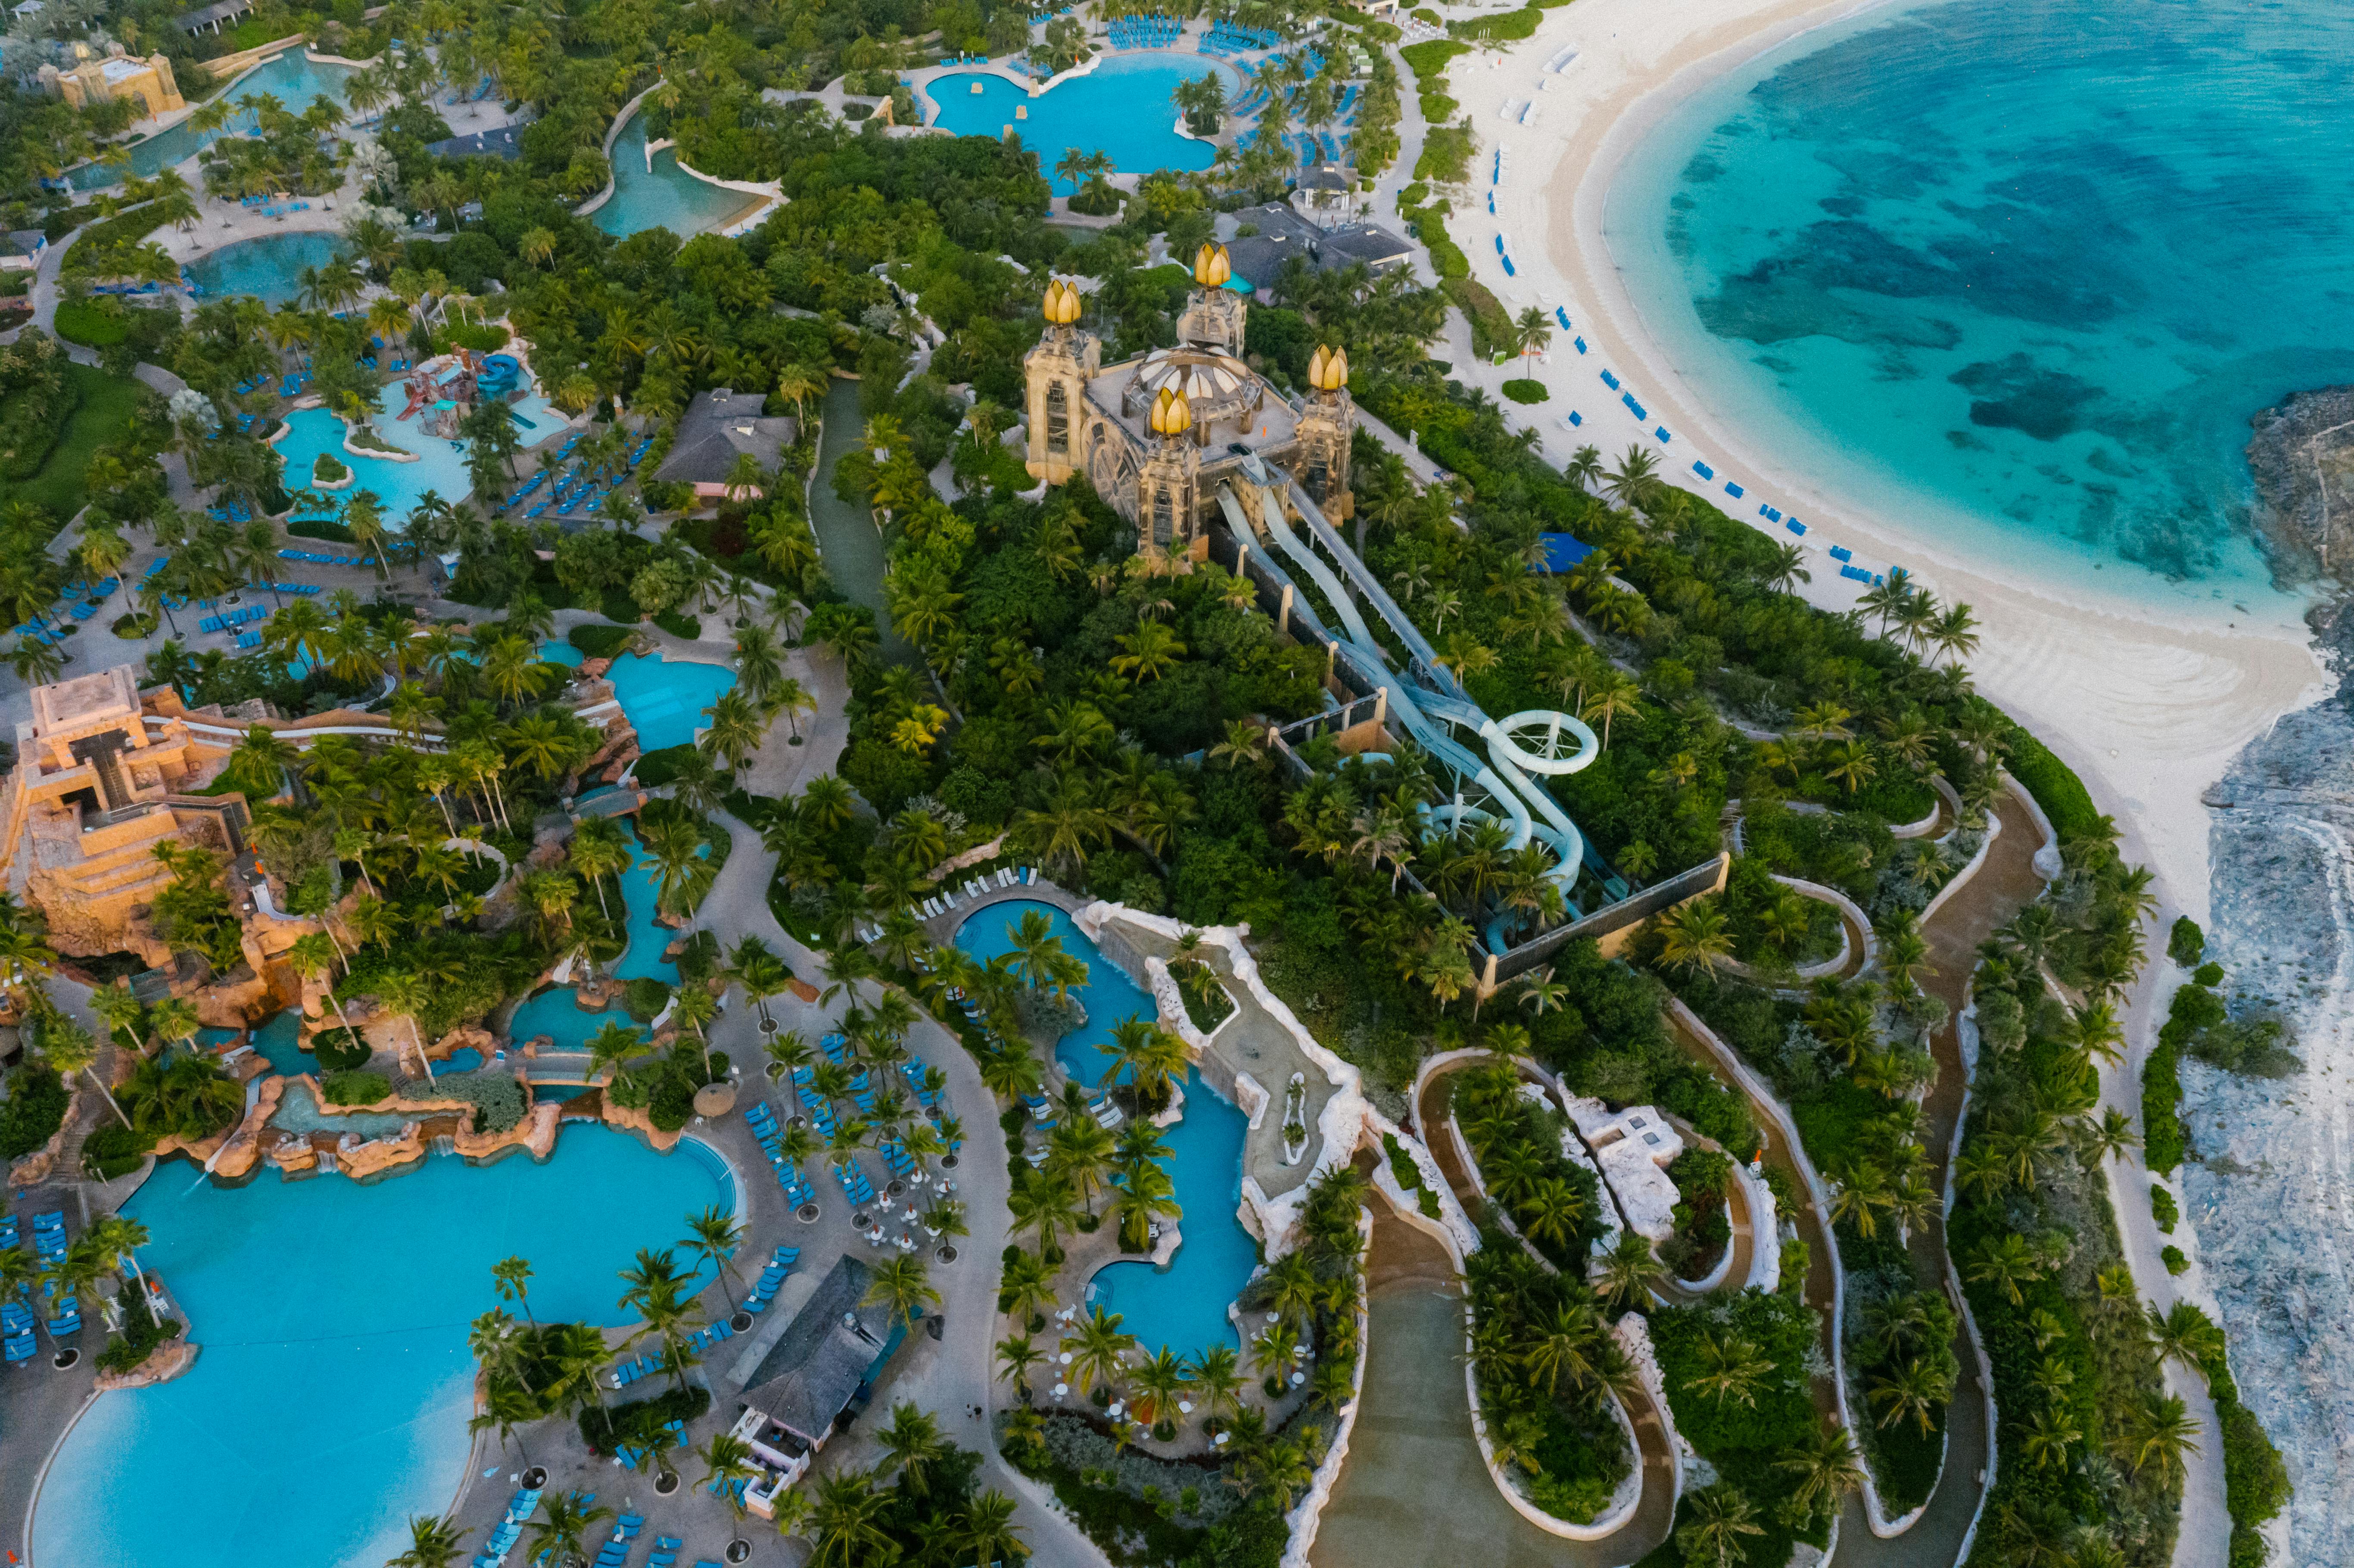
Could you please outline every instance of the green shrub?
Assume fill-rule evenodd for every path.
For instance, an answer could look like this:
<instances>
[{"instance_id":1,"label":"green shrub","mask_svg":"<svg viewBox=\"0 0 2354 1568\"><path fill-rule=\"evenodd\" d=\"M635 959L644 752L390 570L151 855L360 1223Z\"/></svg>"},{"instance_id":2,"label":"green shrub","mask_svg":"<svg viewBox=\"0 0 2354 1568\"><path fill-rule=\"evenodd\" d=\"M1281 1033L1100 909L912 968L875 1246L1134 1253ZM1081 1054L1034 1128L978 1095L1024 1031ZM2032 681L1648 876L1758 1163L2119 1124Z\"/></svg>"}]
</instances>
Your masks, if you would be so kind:
<instances>
[{"instance_id":1,"label":"green shrub","mask_svg":"<svg viewBox=\"0 0 2354 1568\"><path fill-rule=\"evenodd\" d=\"M419 1079L403 1084L399 1095L404 1101L463 1100L475 1107L472 1131L498 1133L510 1130L521 1121L526 1109L524 1086L509 1073L484 1071L443 1074L430 1084Z\"/></svg>"},{"instance_id":2,"label":"green shrub","mask_svg":"<svg viewBox=\"0 0 2354 1568\"><path fill-rule=\"evenodd\" d=\"M618 1439L642 1446L650 1445L653 1435L673 1420L693 1423L708 1411L712 1395L707 1388L690 1384L683 1388L669 1389L651 1399L607 1405L592 1404L583 1407L578 1422L582 1437L594 1453L611 1453Z\"/></svg>"},{"instance_id":3,"label":"green shrub","mask_svg":"<svg viewBox=\"0 0 2354 1568\"><path fill-rule=\"evenodd\" d=\"M617 656L635 634L633 626L588 624L574 628L567 635L569 644L588 658L611 658Z\"/></svg>"},{"instance_id":4,"label":"green shrub","mask_svg":"<svg viewBox=\"0 0 2354 1568\"><path fill-rule=\"evenodd\" d=\"M672 635L686 641L700 640L702 628L698 619L674 609L665 609L655 614L652 619L656 625Z\"/></svg>"},{"instance_id":5,"label":"green shrub","mask_svg":"<svg viewBox=\"0 0 2354 1568\"><path fill-rule=\"evenodd\" d=\"M2171 1234L2179 1218L2179 1206L2170 1191L2163 1183L2152 1182L2149 1188L2149 1197L2154 1221L2162 1232Z\"/></svg>"},{"instance_id":6,"label":"green shrub","mask_svg":"<svg viewBox=\"0 0 2354 1568\"><path fill-rule=\"evenodd\" d=\"M2009 771L2037 801L2061 838L2069 839L2100 832L2103 820L2082 779L2028 731L2015 727L2010 740Z\"/></svg>"},{"instance_id":7,"label":"green shrub","mask_svg":"<svg viewBox=\"0 0 2354 1568\"><path fill-rule=\"evenodd\" d=\"M2165 1040L2162 1029L2160 1041L2146 1058L2141 1086L2145 1161L2150 1170L2168 1174L2179 1167L2186 1152L2186 1140L2177 1107L2181 1095L2177 1048Z\"/></svg>"},{"instance_id":8,"label":"green shrub","mask_svg":"<svg viewBox=\"0 0 2354 1568\"><path fill-rule=\"evenodd\" d=\"M69 1089L54 1069L30 1062L9 1074L7 1098L0 1104L0 1160L16 1160L43 1148L62 1126L69 1097Z\"/></svg>"},{"instance_id":9,"label":"green shrub","mask_svg":"<svg viewBox=\"0 0 2354 1568\"><path fill-rule=\"evenodd\" d=\"M642 788L653 789L670 783L675 779L680 762L695 749L691 743L642 753L637 762L633 776Z\"/></svg>"},{"instance_id":10,"label":"green shrub","mask_svg":"<svg viewBox=\"0 0 2354 1568\"><path fill-rule=\"evenodd\" d=\"M609 621L633 627L644 618L625 588L615 587L602 589L599 602L599 613Z\"/></svg>"},{"instance_id":11,"label":"green shrub","mask_svg":"<svg viewBox=\"0 0 2354 1568\"><path fill-rule=\"evenodd\" d=\"M106 348L125 343L129 335L126 318L89 301L62 300L56 310L55 323L58 334L68 341L90 347Z\"/></svg>"},{"instance_id":12,"label":"green shrub","mask_svg":"<svg viewBox=\"0 0 2354 1568\"><path fill-rule=\"evenodd\" d=\"M2198 986L2212 989L2220 986L2225 978L2225 971L2221 965L2210 962L2200 964L2194 970L2191 982Z\"/></svg>"},{"instance_id":13,"label":"green shrub","mask_svg":"<svg viewBox=\"0 0 2354 1568\"><path fill-rule=\"evenodd\" d=\"M1549 390L1543 382L1530 378L1512 378L1505 381L1500 387L1503 395L1516 403L1530 405L1544 402L1551 397Z\"/></svg>"},{"instance_id":14,"label":"green shrub","mask_svg":"<svg viewBox=\"0 0 2354 1568\"><path fill-rule=\"evenodd\" d=\"M92 1131L83 1141L83 1169L96 1180L108 1182L136 1169L156 1142L156 1135L123 1126L111 1119Z\"/></svg>"},{"instance_id":15,"label":"green shrub","mask_svg":"<svg viewBox=\"0 0 2354 1568\"><path fill-rule=\"evenodd\" d=\"M323 484L339 483L350 476L350 469L330 452L321 452L314 459L313 471L313 482Z\"/></svg>"},{"instance_id":16,"label":"green shrub","mask_svg":"<svg viewBox=\"0 0 2354 1568\"><path fill-rule=\"evenodd\" d=\"M2188 1271L2190 1264L2186 1255L2177 1245L2168 1245L2161 1250L2161 1257L2169 1275L2179 1277Z\"/></svg>"},{"instance_id":17,"label":"green shrub","mask_svg":"<svg viewBox=\"0 0 2354 1568\"><path fill-rule=\"evenodd\" d=\"M297 521L288 524L285 531L290 536L307 538L345 545L355 545L359 541L342 522L321 519Z\"/></svg>"},{"instance_id":18,"label":"green shrub","mask_svg":"<svg viewBox=\"0 0 2354 1568\"><path fill-rule=\"evenodd\" d=\"M627 982L624 994L624 1004L631 1018L640 1024L650 1024L669 1002L673 989L661 980L651 977L639 977Z\"/></svg>"},{"instance_id":19,"label":"green shrub","mask_svg":"<svg viewBox=\"0 0 2354 1568\"><path fill-rule=\"evenodd\" d=\"M324 1069L331 1073L345 1072L364 1067L373 1054L373 1049L359 1031L341 1026L319 1032L313 1036L308 1048Z\"/></svg>"},{"instance_id":20,"label":"green shrub","mask_svg":"<svg viewBox=\"0 0 2354 1568\"><path fill-rule=\"evenodd\" d=\"M133 612L119 617L111 623L111 631L119 638L133 641L141 641L152 635L161 622L159 616L152 612Z\"/></svg>"},{"instance_id":21,"label":"green shrub","mask_svg":"<svg viewBox=\"0 0 2354 1568\"><path fill-rule=\"evenodd\" d=\"M2177 917L2170 929L2168 947L2168 957L2177 964L2184 968L2193 968L2199 964L2204 954L2204 935L2199 925L2188 916Z\"/></svg>"},{"instance_id":22,"label":"green shrub","mask_svg":"<svg viewBox=\"0 0 2354 1568\"><path fill-rule=\"evenodd\" d=\"M391 1084L384 1075L361 1071L345 1071L327 1073L321 1085L321 1093L326 1103L341 1107L372 1106L384 1100L391 1094Z\"/></svg>"},{"instance_id":23,"label":"green shrub","mask_svg":"<svg viewBox=\"0 0 2354 1568\"><path fill-rule=\"evenodd\" d=\"M175 1319L166 1318L158 1322L141 1291L128 1287L117 1293L116 1299L123 1331L111 1339L96 1359L100 1370L119 1373L127 1372L142 1364L157 1346L180 1336L184 1326Z\"/></svg>"}]
</instances>

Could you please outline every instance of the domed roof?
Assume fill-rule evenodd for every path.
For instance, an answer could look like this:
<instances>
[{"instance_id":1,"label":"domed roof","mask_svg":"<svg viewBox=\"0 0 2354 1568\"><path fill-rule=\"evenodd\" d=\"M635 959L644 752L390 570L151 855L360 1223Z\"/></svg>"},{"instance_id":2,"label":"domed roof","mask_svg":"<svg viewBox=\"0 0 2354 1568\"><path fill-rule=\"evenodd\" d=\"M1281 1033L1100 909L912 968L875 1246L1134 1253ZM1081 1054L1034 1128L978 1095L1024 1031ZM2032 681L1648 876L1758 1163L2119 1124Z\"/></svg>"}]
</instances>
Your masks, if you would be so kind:
<instances>
[{"instance_id":1,"label":"domed roof","mask_svg":"<svg viewBox=\"0 0 2354 1568\"><path fill-rule=\"evenodd\" d=\"M1150 427L1155 434L1170 437L1183 435L1193 425L1193 414L1187 398L1182 391L1164 387L1154 398L1150 416Z\"/></svg>"},{"instance_id":2,"label":"domed roof","mask_svg":"<svg viewBox=\"0 0 2354 1568\"><path fill-rule=\"evenodd\" d=\"M1137 372L1138 382L1148 396L1164 389L1179 391L1195 401L1220 401L1235 397L1247 389L1253 378L1248 369L1239 361L1223 354L1199 349L1157 349L1147 355Z\"/></svg>"},{"instance_id":3,"label":"domed roof","mask_svg":"<svg viewBox=\"0 0 2354 1568\"><path fill-rule=\"evenodd\" d=\"M1205 241L1197 253L1193 270L1195 282L1204 288L1217 288L1231 280L1232 272L1230 257L1225 245Z\"/></svg>"}]
</instances>

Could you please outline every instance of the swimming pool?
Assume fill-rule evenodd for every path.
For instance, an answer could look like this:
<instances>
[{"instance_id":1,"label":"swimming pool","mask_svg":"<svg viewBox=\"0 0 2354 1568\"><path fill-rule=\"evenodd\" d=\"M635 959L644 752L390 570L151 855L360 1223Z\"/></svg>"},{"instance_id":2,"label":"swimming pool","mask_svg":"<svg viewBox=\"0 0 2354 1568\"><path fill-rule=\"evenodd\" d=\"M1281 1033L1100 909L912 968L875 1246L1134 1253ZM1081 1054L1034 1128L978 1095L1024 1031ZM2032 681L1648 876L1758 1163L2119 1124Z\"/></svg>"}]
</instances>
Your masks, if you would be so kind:
<instances>
[{"instance_id":1,"label":"swimming pool","mask_svg":"<svg viewBox=\"0 0 2354 1568\"><path fill-rule=\"evenodd\" d=\"M186 121L133 145L123 170L92 163L72 170L68 178L76 190L89 190L121 183L125 171L143 178L185 160L222 137L251 133L252 117L240 111L220 131L198 136ZM299 45L238 79L230 92L231 101L267 93L279 99L287 110L299 115L314 99L322 93L341 103L352 68L311 63ZM182 82L184 93L202 79L191 72L193 79Z\"/></svg>"},{"instance_id":2,"label":"swimming pool","mask_svg":"<svg viewBox=\"0 0 2354 1568\"><path fill-rule=\"evenodd\" d=\"M704 722L703 711L736 683L735 673L724 666L686 660L664 660L661 655L629 655L615 660L607 674L626 714L636 729L642 752L692 743Z\"/></svg>"},{"instance_id":3,"label":"swimming pool","mask_svg":"<svg viewBox=\"0 0 2354 1568\"><path fill-rule=\"evenodd\" d=\"M639 858L632 867L607 884L609 899L617 882L625 906L628 946L611 972L622 979L652 978L674 984L678 978L675 966L664 961L662 954L679 933L656 922L658 886L651 862L633 841L630 848ZM557 985L540 991L518 1007L509 1024L509 1037L519 1044L543 1034L552 1037L557 1050L585 1051L588 1039L609 1022L635 1026L627 1012L617 1004L601 1012L586 1012L576 1006L574 988ZM572 1097L549 1094L542 1097Z\"/></svg>"},{"instance_id":4,"label":"swimming pool","mask_svg":"<svg viewBox=\"0 0 2354 1568\"><path fill-rule=\"evenodd\" d=\"M613 195L588 217L601 230L619 237L663 227L682 238L724 225L747 210L759 198L702 182L678 169L674 150L657 152L650 173L645 154L647 137L643 114L633 114L615 141L610 159L614 180Z\"/></svg>"},{"instance_id":5,"label":"swimming pool","mask_svg":"<svg viewBox=\"0 0 2354 1568\"><path fill-rule=\"evenodd\" d=\"M236 242L194 259L184 268L196 285L200 300L250 294L273 306L295 301L300 291L300 276L303 269L322 267L333 261L342 246L334 234L321 232L274 234Z\"/></svg>"},{"instance_id":6,"label":"swimming pool","mask_svg":"<svg viewBox=\"0 0 2354 1568\"><path fill-rule=\"evenodd\" d=\"M66 1437L37 1499L31 1552L45 1568L227 1568L249 1563L376 1563L406 1548L408 1515L439 1513L454 1495L469 1456L473 1368L465 1345L467 1323L497 1303L487 1270L496 1260L521 1254L535 1266L529 1303L537 1318L622 1324L614 1276L639 1245L673 1245L689 1213L729 1201L730 1189L703 1157L659 1157L623 1133L575 1125L545 1165L515 1157L482 1169L445 1157L378 1186L330 1178L218 1190L177 1161L161 1166L123 1210L154 1233L141 1258L188 1313L202 1353L191 1372L166 1385L99 1398Z\"/></svg>"},{"instance_id":7,"label":"swimming pool","mask_svg":"<svg viewBox=\"0 0 2354 1568\"><path fill-rule=\"evenodd\" d=\"M318 520L339 516L348 500L363 489L375 494L387 519L398 524L429 489L452 503L472 493L464 450L447 440L427 435L414 420L402 422L395 417L408 405L405 385L398 380L387 383L378 393L376 431L396 447L417 455L419 461L401 462L351 454L343 449L343 419L322 408L299 410L286 416L290 432L275 445L285 464L286 484L291 491L307 486L315 457L326 451L353 469L355 478L352 489L324 495L326 505L316 513L297 509L297 519ZM548 421L548 401L535 391L514 403L515 409L536 426Z\"/></svg>"},{"instance_id":8,"label":"swimming pool","mask_svg":"<svg viewBox=\"0 0 2354 1568\"><path fill-rule=\"evenodd\" d=\"M937 78L926 90L937 107L930 123L963 134L1002 137L1009 126L1035 154L1056 195L1071 196L1079 186L1053 174L1066 151L1102 152L1111 158L1115 173L1142 174L1160 169L1201 171L1213 165L1214 144L1179 134L1172 95L1179 83L1214 72L1225 80L1228 102L1242 97L1243 79L1231 66L1204 57L1157 52L1107 58L1090 75L1064 81L1034 100L1026 88L993 73L956 73ZM1027 118L1016 120L1016 108L1025 111Z\"/></svg>"},{"instance_id":9,"label":"swimming pool","mask_svg":"<svg viewBox=\"0 0 2354 1568\"><path fill-rule=\"evenodd\" d=\"M1181 1243L1165 1272L1144 1261L1115 1262L1098 1270L1089 1282L1093 1301L1123 1317L1123 1330L1135 1334L1148 1351L1163 1346L1189 1357L1213 1345L1239 1343L1226 1310L1258 1263L1257 1244L1237 1219L1246 1118L1189 1068L1183 1081L1184 1115L1163 1134L1172 1151L1168 1166L1182 1212ZM1092 1086L1109 1068L1114 1057L1105 1047L1114 1025L1134 1016L1156 1017L1153 1000L1097 950L1063 911L1035 901L1017 900L987 906L966 920L955 938L959 948L984 960L1011 949L1011 928L1026 911L1044 913L1066 948L1087 962L1088 980L1072 992L1087 1011L1087 1023L1056 1044L1056 1057L1073 1075Z\"/></svg>"}]
</instances>

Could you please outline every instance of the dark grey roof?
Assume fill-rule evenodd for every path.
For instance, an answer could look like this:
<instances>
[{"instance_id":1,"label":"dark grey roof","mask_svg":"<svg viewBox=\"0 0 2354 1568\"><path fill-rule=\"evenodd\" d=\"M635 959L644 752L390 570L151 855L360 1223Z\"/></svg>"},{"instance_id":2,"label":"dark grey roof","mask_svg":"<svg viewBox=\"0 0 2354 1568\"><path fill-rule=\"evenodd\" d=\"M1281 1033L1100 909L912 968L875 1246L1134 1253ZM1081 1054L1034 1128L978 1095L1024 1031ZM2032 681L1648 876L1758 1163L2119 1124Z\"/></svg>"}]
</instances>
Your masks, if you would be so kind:
<instances>
[{"instance_id":1,"label":"dark grey roof","mask_svg":"<svg viewBox=\"0 0 2354 1568\"><path fill-rule=\"evenodd\" d=\"M1235 238L1227 242L1232 270L1261 293L1268 290L1288 260L1299 256L1319 270L1338 270L1361 262L1377 270L1401 263L1413 253L1409 243L1373 224L1352 224L1328 231L1320 230L1283 203L1239 210L1234 217L1260 229L1257 235Z\"/></svg>"},{"instance_id":2,"label":"dark grey roof","mask_svg":"<svg viewBox=\"0 0 2354 1568\"><path fill-rule=\"evenodd\" d=\"M823 1440L890 1340L891 1314L887 1306L864 1302L872 1274L864 1264L846 1255L840 1258L760 1362L745 1387L744 1399L813 1446Z\"/></svg>"},{"instance_id":3,"label":"dark grey roof","mask_svg":"<svg viewBox=\"0 0 2354 1568\"><path fill-rule=\"evenodd\" d=\"M798 425L791 417L762 417L763 397L760 394L737 394L726 387L698 394L682 418L672 449L654 477L663 482L718 483L727 479L739 454L749 454L764 466L773 466L781 450L795 441Z\"/></svg>"},{"instance_id":4,"label":"dark grey roof","mask_svg":"<svg viewBox=\"0 0 2354 1568\"><path fill-rule=\"evenodd\" d=\"M1355 181L1336 164L1327 163L1303 168L1296 182L1299 188L1308 190L1348 191L1354 188Z\"/></svg>"},{"instance_id":5,"label":"dark grey roof","mask_svg":"<svg viewBox=\"0 0 2354 1568\"><path fill-rule=\"evenodd\" d=\"M0 245L7 253L32 257L47 247L45 231L37 229L8 231Z\"/></svg>"},{"instance_id":6,"label":"dark grey roof","mask_svg":"<svg viewBox=\"0 0 2354 1568\"><path fill-rule=\"evenodd\" d=\"M183 15L175 20L186 32L194 33L202 27L218 23L225 24L253 10L253 0L218 0L218 2Z\"/></svg>"},{"instance_id":7,"label":"dark grey roof","mask_svg":"<svg viewBox=\"0 0 2354 1568\"><path fill-rule=\"evenodd\" d=\"M485 155L511 161L521 157L516 127L512 125L451 138L429 144L428 151L437 156L451 158L475 155Z\"/></svg>"},{"instance_id":8,"label":"dark grey roof","mask_svg":"<svg viewBox=\"0 0 2354 1568\"><path fill-rule=\"evenodd\" d=\"M1375 225L1360 223L1340 227L1322 235L1320 242L1328 266L1345 266L1360 260L1377 270L1402 260L1412 255L1412 246L1405 239Z\"/></svg>"}]
</instances>

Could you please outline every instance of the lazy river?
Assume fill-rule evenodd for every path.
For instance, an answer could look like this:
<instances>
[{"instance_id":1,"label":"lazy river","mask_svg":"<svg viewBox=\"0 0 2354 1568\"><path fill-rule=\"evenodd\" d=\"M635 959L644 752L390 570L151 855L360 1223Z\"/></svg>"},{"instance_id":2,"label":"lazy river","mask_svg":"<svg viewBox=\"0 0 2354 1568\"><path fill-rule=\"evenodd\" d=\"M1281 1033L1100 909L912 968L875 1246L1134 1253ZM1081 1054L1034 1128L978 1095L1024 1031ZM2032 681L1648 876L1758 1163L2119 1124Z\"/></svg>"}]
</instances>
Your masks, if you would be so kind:
<instances>
[{"instance_id":1,"label":"lazy river","mask_svg":"<svg viewBox=\"0 0 2354 1568\"><path fill-rule=\"evenodd\" d=\"M1123 1316L1123 1330L1135 1334L1147 1351L1164 1346L1188 1358L1215 1344L1238 1344L1227 1309L1257 1265L1257 1245L1237 1218L1246 1118L1189 1068L1183 1079L1183 1117L1163 1133L1172 1153L1168 1167L1182 1213L1181 1242L1166 1270L1144 1261L1116 1262L1100 1268L1090 1281L1090 1303ZM1075 1079L1093 1087L1109 1069L1114 1057L1107 1048L1115 1025L1131 1017L1158 1015L1152 998L1098 950L1063 911L1034 900L1014 900L986 906L970 916L957 931L957 946L982 960L1011 950L1013 928L1026 912L1044 914L1066 949L1086 961L1088 980L1071 992L1086 1010L1087 1022L1056 1043L1055 1058Z\"/></svg>"},{"instance_id":2,"label":"lazy river","mask_svg":"<svg viewBox=\"0 0 2354 1568\"><path fill-rule=\"evenodd\" d=\"M514 1156L481 1169L447 1156L376 1186L332 1178L218 1189L180 1162L164 1163L123 1208L155 1236L140 1255L184 1309L201 1353L190 1372L157 1388L104 1395L87 1409L64 1440L37 1498L29 1544L42 1568L225 1568L249 1563L376 1563L405 1549L408 1515L440 1512L455 1494L467 1461L474 1368L465 1344L469 1321L497 1305L488 1268L516 1254L532 1261L531 1306L538 1318L620 1325L614 1276L638 1246L673 1244L688 1213L735 1201L723 1168L691 1139L667 1159L620 1133L578 1125L567 1128L546 1164Z\"/></svg>"}]
</instances>

